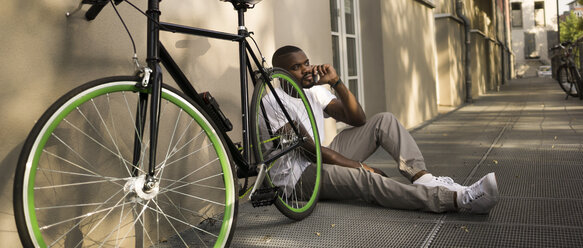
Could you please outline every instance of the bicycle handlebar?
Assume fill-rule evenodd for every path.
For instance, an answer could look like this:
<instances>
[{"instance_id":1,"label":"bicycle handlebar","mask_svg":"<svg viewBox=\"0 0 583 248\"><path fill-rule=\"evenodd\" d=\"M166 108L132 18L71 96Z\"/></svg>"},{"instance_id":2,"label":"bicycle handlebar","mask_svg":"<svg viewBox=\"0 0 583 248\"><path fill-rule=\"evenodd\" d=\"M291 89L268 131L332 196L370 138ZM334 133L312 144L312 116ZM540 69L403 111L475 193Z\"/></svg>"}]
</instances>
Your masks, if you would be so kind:
<instances>
[{"instance_id":1,"label":"bicycle handlebar","mask_svg":"<svg viewBox=\"0 0 583 248\"><path fill-rule=\"evenodd\" d=\"M85 18L89 21L94 20L96 17L101 11L105 6L105 4L93 4L85 14Z\"/></svg>"},{"instance_id":2,"label":"bicycle handlebar","mask_svg":"<svg viewBox=\"0 0 583 248\"><path fill-rule=\"evenodd\" d=\"M564 49L569 48L573 46L573 43L569 41L565 42L563 42L554 46L550 48L549 47L549 51L551 51L559 49Z\"/></svg>"},{"instance_id":3,"label":"bicycle handlebar","mask_svg":"<svg viewBox=\"0 0 583 248\"><path fill-rule=\"evenodd\" d=\"M90 21L94 20L101 11L110 1L108 0L83 0L82 3L86 4L90 4L92 5L85 14L85 18L89 21ZM116 5L120 4L123 0L114 0L115 5Z\"/></svg>"}]
</instances>

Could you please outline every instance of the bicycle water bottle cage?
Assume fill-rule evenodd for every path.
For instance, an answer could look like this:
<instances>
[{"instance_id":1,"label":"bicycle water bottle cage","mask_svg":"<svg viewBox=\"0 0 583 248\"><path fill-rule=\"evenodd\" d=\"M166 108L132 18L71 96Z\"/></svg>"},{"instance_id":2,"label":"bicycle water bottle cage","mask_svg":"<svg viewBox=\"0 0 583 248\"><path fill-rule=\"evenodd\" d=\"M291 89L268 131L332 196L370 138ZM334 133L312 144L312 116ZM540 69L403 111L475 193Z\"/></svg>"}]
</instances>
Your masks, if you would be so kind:
<instances>
[{"instance_id":1,"label":"bicycle water bottle cage","mask_svg":"<svg viewBox=\"0 0 583 248\"><path fill-rule=\"evenodd\" d=\"M272 205L280 194L281 192L280 193L279 187L275 187L271 188L261 188L256 190L251 197L251 202L253 207L259 207Z\"/></svg>"},{"instance_id":2,"label":"bicycle water bottle cage","mask_svg":"<svg viewBox=\"0 0 583 248\"><path fill-rule=\"evenodd\" d=\"M216 124L220 127L219 128L226 132L231 131L232 131L233 127L232 123L230 121L224 114L221 110L218 103L217 102L213 96L208 92L202 92L204 93L199 93L199 95L202 99L206 106L210 111L208 113Z\"/></svg>"}]
</instances>

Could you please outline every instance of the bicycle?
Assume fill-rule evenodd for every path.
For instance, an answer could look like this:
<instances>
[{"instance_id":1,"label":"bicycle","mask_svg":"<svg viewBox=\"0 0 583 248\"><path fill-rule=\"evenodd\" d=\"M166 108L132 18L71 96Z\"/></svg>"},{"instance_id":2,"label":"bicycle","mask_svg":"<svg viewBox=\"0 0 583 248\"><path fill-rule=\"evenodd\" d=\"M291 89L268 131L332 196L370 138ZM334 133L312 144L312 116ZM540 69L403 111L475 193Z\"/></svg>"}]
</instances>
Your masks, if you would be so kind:
<instances>
[{"instance_id":1,"label":"bicycle","mask_svg":"<svg viewBox=\"0 0 583 248\"><path fill-rule=\"evenodd\" d=\"M26 140L18 161L14 185L14 210L19 236L24 247L71 246L143 246L228 246L233 236L239 199L248 195L254 207L274 204L287 217L298 221L307 217L316 207L320 186L321 150L316 124L309 103L302 88L290 74L281 68L264 68L265 58L260 61L251 47L250 38L261 52L245 26L244 13L261 0L221 0L232 4L238 14L238 33L234 34L168 23L160 21L159 0L148 0L148 8L145 13L127 0L81 0L78 10L85 4L92 5L85 14L86 20L93 20L106 5L111 5L117 13L116 5L124 1L147 16L147 66L142 68L133 76L106 77L89 82L70 91L52 104L35 125ZM219 105L208 92L198 94L159 39L160 30L238 42L240 71L242 126L242 143L234 143L227 134L233 126L220 110ZM316 171L312 177L282 170L301 163ZM180 91L162 83L162 65L179 86ZM250 103L248 97L248 76L255 87ZM252 186L248 181L249 177L257 177ZM293 111L286 103L294 102ZM244 180L243 186L239 185L239 179Z\"/></svg>"},{"instance_id":2,"label":"bicycle","mask_svg":"<svg viewBox=\"0 0 583 248\"><path fill-rule=\"evenodd\" d=\"M581 75L575 63L573 56L574 44L570 42L564 42L560 44L555 46L551 50L562 49L561 64L557 70L557 81L562 89L566 94L565 100L566 98L567 100L569 96L578 97L583 101L583 94L580 93L583 89L583 83Z\"/></svg>"}]
</instances>

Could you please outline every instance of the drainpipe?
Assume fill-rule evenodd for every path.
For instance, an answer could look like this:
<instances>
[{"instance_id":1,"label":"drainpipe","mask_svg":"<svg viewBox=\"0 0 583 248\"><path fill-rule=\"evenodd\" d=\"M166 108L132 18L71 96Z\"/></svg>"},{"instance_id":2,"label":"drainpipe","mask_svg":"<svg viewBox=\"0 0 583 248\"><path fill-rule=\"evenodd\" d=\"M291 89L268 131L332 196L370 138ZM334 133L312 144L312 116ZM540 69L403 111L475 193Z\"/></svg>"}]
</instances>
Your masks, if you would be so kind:
<instances>
[{"instance_id":1,"label":"drainpipe","mask_svg":"<svg viewBox=\"0 0 583 248\"><path fill-rule=\"evenodd\" d=\"M461 20L464 24L465 30L465 61L464 70L466 90L466 103L472 103L471 91L470 58L470 49L469 51L471 41L470 36L470 21L463 13L463 4L462 0L456 0L456 13Z\"/></svg>"},{"instance_id":2,"label":"drainpipe","mask_svg":"<svg viewBox=\"0 0 583 248\"><path fill-rule=\"evenodd\" d=\"M503 2L503 16L504 20L503 24L504 26L503 30L504 34L504 40L503 45L504 49L503 49L506 53L503 52L503 57L502 56L503 61L507 61L508 71L503 72L503 79L502 84L505 84L507 79L506 74L507 73L511 74L509 72L511 68L510 62L511 63L510 53L510 49L508 47L508 28L507 23L509 16L507 15L508 13L508 6L507 2ZM504 71L505 67L503 67ZM504 56L505 53L506 56Z\"/></svg>"},{"instance_id":3,"label":"drainpipe","mask_svg":"<svg viewBox=\"0 0 583 248\"><path fill-rule=\"evenodd\" d=\"M499 38L499 27L498 10L499 6L498 5L498 1L494 1L493 12L493 17L495 21L495 32L496 40L497 44L500 49L500 61L501 77L498 77L497 78L497 86L496 91L500 91L500 85L505 83L504 82L504 53L503 44ZM500 80L498 80L498 78L500 78Z\"/></svg>"}]
</instances>

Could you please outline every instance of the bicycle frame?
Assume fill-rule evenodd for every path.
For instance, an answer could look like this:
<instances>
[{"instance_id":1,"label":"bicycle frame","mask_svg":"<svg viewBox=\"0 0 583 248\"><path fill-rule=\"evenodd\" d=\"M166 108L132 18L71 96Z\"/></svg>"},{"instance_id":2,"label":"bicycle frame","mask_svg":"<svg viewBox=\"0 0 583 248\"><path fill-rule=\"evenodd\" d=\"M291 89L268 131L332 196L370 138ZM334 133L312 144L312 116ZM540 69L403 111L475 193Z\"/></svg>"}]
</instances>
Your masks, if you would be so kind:
<instances>
[{"instance_id":1,"label":"bicycle frame","mask_svg":"<svg viewBox=\"0 0 583 248\"><path fill-rule=\"evenodd\" d=\"M244 14L249 6L233 4L238 13L238 33L234 34L186 26L163 22L159 22L159 0L149 0L147 13L148 17L147 31L147 62L152 71L151 76L152 101L150 103L150 148L148 173L145 188L155 183L154 173L156 157L157 135L160 110L160 101L162 78L162 70L159 64L161 62L182 91L204 109L206 113L211 113L202 99L163 45L159 40L159 31L165 31L210 38L238 42L238 46L240 69L241 104L242 124L242 137L243 155L225 132L227 130L221 130L234 161L238 167L237 174L238 178L244 178L257 175L257 165L268 164L282 156L290 150L295 149L304 142L300 142L265 161L257 161L253 164L250 163L251 153L249 120L248 75L253 73L251 58L269 87L273 92L273 87L268 79L269 75L251 48L247 40L250 34L245 26ZM141 146L139 138L143 133L138 133L135 138L134 159L134 165L139 161ZM138 105L138 113L146 114L140 110L146 107L147 97L145 93ZM142 118L142 122L136 121L137 130L143 132L146 118ZM282 108L288 122L293 123L285 108ZM296 125L291 124L293 130L299 137L299 130ZM275 93L275 99L279 105L284 106L279 97ZM254 86L257 82L255 77L251 77ZM258 157L257 150L255 156Z\"/></svg>"},{"instance_id":2,"label":"bicycle frame","mask_svg":"<svg viewBox=\"0 0 583 248\"><path fill-rule=\"evenodd\" d=\"M580 93L583 87L583 79L573 57L574 51L574 45L569 42L565 42L567 43L562 43L550 49L556 49L560 48L563 49L561 59L561 66L566 66L567 72L573 81L574 82L570 84L570 88L565 92L567 93L565 99L569 99L570 93L574 86L577 91L579 98L583 101L583 94ZM559 80L560 75L558 75L557 78L560 84L560 78Z\"/></svg>"}]
</instances>

